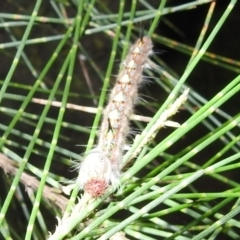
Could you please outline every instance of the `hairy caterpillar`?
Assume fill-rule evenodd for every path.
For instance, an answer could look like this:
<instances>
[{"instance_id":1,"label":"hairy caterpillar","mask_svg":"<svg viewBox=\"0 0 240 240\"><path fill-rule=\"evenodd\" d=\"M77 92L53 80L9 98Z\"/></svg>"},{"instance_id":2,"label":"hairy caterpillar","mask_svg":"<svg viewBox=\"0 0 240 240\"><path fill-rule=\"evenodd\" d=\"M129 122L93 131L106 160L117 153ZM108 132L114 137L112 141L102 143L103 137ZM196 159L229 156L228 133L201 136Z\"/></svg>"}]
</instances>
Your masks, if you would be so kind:
<instances>
[{"instance_id":1,"label":"hairy caterpillar","mask_svg":"<svg viewBox=\"0 0 240 240\"><path fill-rule=\"evenodd\" d=\"M152 52L152 42L150 38L145 36L138 39L130 48L125 60L124 61L117 77L115 85L111 92L108 104L103 113L103 117L97 147L95 148L89 153L81 164L79 172L79 176L77 181L81 189L88 193L93 197L97 197L102 195L110 184L116 187L119 185L120 165L126 138L129 132L129 116L133 113L133 109L138 93L138 87L143 79L142 75L143 69L147 62L149 56Z\"/></svg>"}]
</instances>

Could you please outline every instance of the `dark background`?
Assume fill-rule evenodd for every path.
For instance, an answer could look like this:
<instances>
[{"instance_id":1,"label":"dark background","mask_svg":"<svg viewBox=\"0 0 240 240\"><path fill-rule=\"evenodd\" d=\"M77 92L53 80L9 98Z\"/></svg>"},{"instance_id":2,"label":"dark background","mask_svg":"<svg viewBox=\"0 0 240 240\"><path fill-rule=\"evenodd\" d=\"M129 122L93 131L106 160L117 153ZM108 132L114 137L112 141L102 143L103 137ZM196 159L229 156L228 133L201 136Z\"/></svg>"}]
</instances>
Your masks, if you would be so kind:
<instances>
[{"instance_id":1,"label":"dark background","mask_svg":"<svg viewBox=\"0 0 240 240\"><path fill-rule=\"evenodd\" d=\"M191 10L173 13L163 16L155 32L163 36L187 45L194 47L205 19L209 6L206 4ZM186 83L207 99L210 99L239 74L240 68L238 73L201 61L188 78ZM240 8L239 2L230 15L207 51L239 61L240 51ZM106 71L112 45L111 39L103 33L83 36L81 43L93 58L99 69L104 75ZM183 73L190 57L162 44L154 43L154 51L179 77ZM75 67L73 84L71 88L73 93L69 98L69 103L87 106L96 106L89 96L88 88L83 76L81 66L78 60ZM38 72L42 70L56 46L58 42L51 42L44 44L29 45L25 47L25 52ZM79 154L84 152L86 146L76 146L87 144L89 133L81 134L73 130L63 128L61 133L65 138L59 140L58 145ZM8 0L1 3L0 13L11 13L27 15L31 13L35 2L23 0L13 1ZM29 37L34 38L65 33L66 29L60 24L39 23L35 25ZM169 149L169 153L174 154L209 132L204 126L198 126L173 147ZM91 128L95 115L70 110L65 113L64 121L73 123ZM4 80L9 70L16 52L16 48L0 49L0 80ZM31 86L36 80L21 60L12 78L12 82L22 83ZM152 81L141 89L142 95L152 93L150 97L161 104L168 95ZM53 84L63 60L69 49L65 48L62 52L54 66L43 81L50 89ZM207 37L230 2L218 0L207 34ZM240 97L238 93L220 108L232 115L239 113L239 105ZM97 97L102 89L102 82L86 60L86 68L90 75L91 83ZM50 170L71 179L76 178L76 173L66 170L66 165L56 164ZM214 183L208 184L208 179L195 185L202 191L223 189L225 187ZM44 1L39 13L40 16L56 17L56 16L48 1ZM46 141L51 141L54 126L47 124L43 126L48 130L42 132L40 137ZM29 161L36 166L42 169L45 163L43 157L34 154ZM196 163L201 164L213 154L207 149L196 156ZM1 106L18 109L21 103L10 99L4 99ZM34 130L23 122L17 123L16 128L20 131L31 134ZM12 27L11 29L16 38L21 40L25 27ZM43 110L43 106L32 104L26 110L36 115ZM112 12L118 13L118 1L104 1ZM154 113L140 105L135 109L138 114L153 116ZM4 29L0 27L0 43L10 42L9 36ZM174 119L182 124L190 115L183 110ZM9 87L7 93L26 95L28 91ZM72 3L67 7L69 16L75 16L76 8ZM0 118L2 124L8 125L11 120L11 116L3 115ZM159 141L173 131L165 128L157 138ZM117 73L120 62L120 52L118 52L113 73ZM190 1L169 0L166 6L171 6ZM55 119L58 114L58 108L52 108L48 115ZM181 216L174 216L174 221L181 224L188 221ZM217 143L211 148L214 153L223 148L222 144ZM24 155L25 149L11 147L20 156ZM238 172L233 172L228 176L239 181ZM9 140L19 141L23 144L23 139L10 135ZM178 29L178 33L166 24L166 20L170 22ZM160 1L147 1L152 5L157 7ZM39 93L33 97L46 98L45 94ZM141 24L147 29L151 22L147 21ZM126 11L130 11L130 0L126 5ZM111 85L114 85L114 74L111 80ZM63 89L65 82L59 87L59 91ZM3 190L3 196L7 193ZM139 3L139 8L143 8Z\"/></svg>"}]
</instances>

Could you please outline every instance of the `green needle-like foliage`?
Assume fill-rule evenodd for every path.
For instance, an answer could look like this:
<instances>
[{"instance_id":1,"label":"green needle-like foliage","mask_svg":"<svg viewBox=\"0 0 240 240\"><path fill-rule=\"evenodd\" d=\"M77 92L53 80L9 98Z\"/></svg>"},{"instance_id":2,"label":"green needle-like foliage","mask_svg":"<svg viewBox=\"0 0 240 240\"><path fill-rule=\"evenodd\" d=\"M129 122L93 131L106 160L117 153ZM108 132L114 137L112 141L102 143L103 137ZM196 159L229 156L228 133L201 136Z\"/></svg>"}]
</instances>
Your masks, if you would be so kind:
<instances>
[{"instance_id":1,"label":"green needle-like foliage","mask_svg":"<svg viewBox=\"0 0 240 240\"><path fill-rule=\"evenodd\" d=\"M119 190L109 187L104 195L90 201L72 217L61 234L50 239L112 239L142 239L146 240L173 239L181 240L220 239L240 239L240 183L239 178L240 158L239 129L240 123L239 93L240 87L239 36L234 35L239 25L237 0L219 1L211 0L171 1L139 0L125 1L89 0L13 1L1 2L0 17L0 165L1 177L0 198L0 239L27 240L46 240L61 222L62 217L70 214L83 194L75 183L80 163L88 152L96 146L103 112L120 66L124 61L130 46L140 37L146 35L150 37L154 45L154 53L144 74L145 83L138 89L140 96L135 111L139 118L133 118L127 146L121 161L122 170ZM159 119L188 87L190 91L187 99L172 120L181 124L178 128L165 127L156 132Z\"/></svg>"}]
</instances>

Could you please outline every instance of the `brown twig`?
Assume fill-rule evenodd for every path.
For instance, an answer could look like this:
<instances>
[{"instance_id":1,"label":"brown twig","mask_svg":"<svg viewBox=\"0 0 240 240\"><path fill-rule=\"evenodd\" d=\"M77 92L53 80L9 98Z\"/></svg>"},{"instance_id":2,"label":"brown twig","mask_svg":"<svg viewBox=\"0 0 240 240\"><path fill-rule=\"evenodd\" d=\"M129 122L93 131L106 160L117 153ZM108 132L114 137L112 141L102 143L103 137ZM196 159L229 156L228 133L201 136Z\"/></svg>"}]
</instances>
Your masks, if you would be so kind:
<instances>
[{"instance_id":1,"label":"brown twig","mask_svg":"<svg viewBox=\"0 0 240 240\"><path fill-rule=\"evenodd\" d=\"M44 188L43 193L43 197L47 200L53 203L63 211L65 210L68 200L67 198L62 195L61 194L61 190L51 187L45 185ZM2 168L5 174L8 175L15 176L17 172L18 167L18 163L17 163L9 158L5 155L0 153L0 168ZM39 186L39 181L34 177L25 172L23 172L20 179L21 183L25 186L27 192L33 191L35 192L38 190Z\"/></svg>"}]
</instances>

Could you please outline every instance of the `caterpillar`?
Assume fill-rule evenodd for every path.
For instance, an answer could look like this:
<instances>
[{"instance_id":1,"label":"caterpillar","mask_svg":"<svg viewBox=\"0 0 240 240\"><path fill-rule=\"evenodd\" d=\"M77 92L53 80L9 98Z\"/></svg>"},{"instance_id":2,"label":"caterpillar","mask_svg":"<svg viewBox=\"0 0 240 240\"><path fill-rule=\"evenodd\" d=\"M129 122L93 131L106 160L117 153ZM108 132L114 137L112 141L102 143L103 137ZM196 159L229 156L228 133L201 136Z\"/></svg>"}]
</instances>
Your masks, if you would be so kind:
<instances>
[{"instance_id":1,"label":"caterpillar","mask_svg":"<svg viewBox=\"0 0 240 240\"><path fill-rule=\"evenodd\" d=\"M119 185L120 171L120 166L126 139L126 138L130 131L129 120L134 108L138 94L138 87L143 80L143 68L145 67L149 57L152 53L153 44L150 38L146 36L140 38L131 46L127 55L121 67L114 86L110 94L108 103L103 112L103 117L97 146L91 151L89 153L80 165L79 174L77 181L79 185L80 189L82 189L93 197L98 197L104 194L109 185L116 187Z\"/></svg>"}]
</instances>

